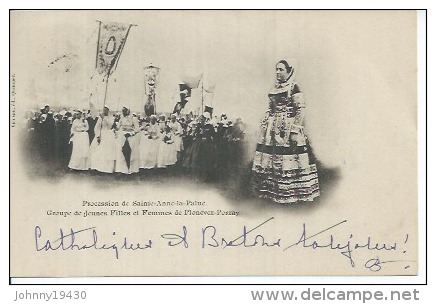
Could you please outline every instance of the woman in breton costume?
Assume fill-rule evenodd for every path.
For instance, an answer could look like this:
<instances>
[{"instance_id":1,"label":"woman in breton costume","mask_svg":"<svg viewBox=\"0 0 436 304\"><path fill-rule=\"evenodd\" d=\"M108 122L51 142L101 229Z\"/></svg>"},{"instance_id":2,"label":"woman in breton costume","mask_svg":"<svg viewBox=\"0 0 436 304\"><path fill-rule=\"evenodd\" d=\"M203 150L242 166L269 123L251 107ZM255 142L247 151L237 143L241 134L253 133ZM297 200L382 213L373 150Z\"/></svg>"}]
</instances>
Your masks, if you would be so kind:
<instances>
[{"instance_id":1,"label":"woman in breton costume","mask_svg":"<svg viewBox=\"0 0 436 304\"><path fill-rule=\"evenodd\" d=\"M116 147L115 136L113 128L114 122L114 117L109 115L109 109L106 105L103 110L103 113L99 116L94 129L95 136L90 149L92 152L90 153L91 157L91 169L106 173L113 173L115 169L115 163Z\"/></svg>"},{"instance_id":2,"label":"woman in breton costume","mask_svg":"<svg viewBox=\"0 0 436 304\"><path fill-rule=\"evenodd\" d=\"M192 120L187 127L184 145L185 148L182 160L182 167L189 171L193 169L192 163L193 165L192 161L194 158L194 152L196 145L197 147L196 141L197 143L197 134L199 134L198 129L198 124L196 120Z\"/></svg>"},{"instance_id":3,"label":"woman in breton costume","mask_svg":"<svg viewBox=\"0 0 436 304\"><path fill-rule=\"evenodd\" d=\"M68 167L74 170L89 170L89 161L88 157L89 151L89 137L88 132L89 126L84 114L82 111L78 111L76 119L73 122L71 128L71 140L73 143L73 147L71 156L70 161Z\"/></svg>"},{"instance_id":4,"label":"woman in breton costume","mask_svg":"<svg viewBox=\"0 0 436 304\"><path fill-rule=\"evenodd\" d=\"M160 118L159 126L161 134L160 139L158 152L157 165L158 168L165 168L175 164L177 160L177 153L175 144L174 135L171 128L168 124L166 117L163 113Z\"/></svg>"},{"instance_id":5,"label":"woman in breton costume","mask_svg":"<svg viewBox=\"0 0 436 304\"><path fill-rule=\"evenodd\" d=\"M175 164L177 160L177 153L175 143L175 136L172 132L171 126L166 125L164 131L160 140L160 143L158 155L158 165L157 163L158 168L164 168L168 166L171 166Z\"/></svg>"},{"instance_id":6,"label":"woman in breton costume","mask_svg":"<svg viewBox=\"0 0 436 304\"><path fill-rule=\"evenodd\" d=\"M116 145L116 153L115 172L127 174L136 173L139 171L139 165L140 161L139 156L139 145L138 138L136 135L139 131L139 125L138 120L134 116L130 114L130 110L126 107L123 107L122 114L118 123L117 124ZM125 147L126 149L127 143L131 153L127 153Z\"/></svg>"},{"instance_id":7,"label":"woman in breton costume","mask_svg":"<svg viewBox=\"0 0 436 304\"><path fill-rule=\"evenodd\" d=\"M260 129L252 171L253 175L253 188L259 197L267 199L277 203L289 203L311 201L320 195L317 170L314 160L308 155L312 155L304 130L303 124L305 104L303 93L299 89L295 81L295 66L290 60L280 60L276 66L276 73L277 83L268 95L270 101L268 110L261 123Z\"/></svg>"},{"instance_id":8,"label":"woman in breton costume","mask_svg":"<svg viewBox=\"0 0 436 304\"><path fill-rule=\"evenodd\" d=\"M174 139L174 143L176 150L176 159L178 160L183 150L183 139L182 141L183 130L181 124L177 121L177 117L175 114L171 114L171 118L169 122L168 121L168 125L171 129Z\"/></svg>"},{"instance_id":9,"label":"woman in breton costume","mask_svg":"<svg viewBox=\"0 0 436 304\"><path fill-rule=\"evenodd\" d=\"M140 168L147 169L152 169L157 167L158 152L159 148L160 140L160 128L157 122L157 115L151 115L150 119L150 123L141 133L142 139L141 137L140 150Z\"/></svg>"},{"instance_id":10,"label":"woman in breton costume","mask_svg":"<svg viewBox=\"0 0 436 304\"><path fill-rule=\"evenodd\" d=\"M192 152L192 167L197 176L201 179L209 180L214 177L213 174L216 168L216 136L214 126L210 122L211 116L209 112L204 112L200 117L200 123L197 129L196 139L194 140Z\"/></svg>"}]
</instances>

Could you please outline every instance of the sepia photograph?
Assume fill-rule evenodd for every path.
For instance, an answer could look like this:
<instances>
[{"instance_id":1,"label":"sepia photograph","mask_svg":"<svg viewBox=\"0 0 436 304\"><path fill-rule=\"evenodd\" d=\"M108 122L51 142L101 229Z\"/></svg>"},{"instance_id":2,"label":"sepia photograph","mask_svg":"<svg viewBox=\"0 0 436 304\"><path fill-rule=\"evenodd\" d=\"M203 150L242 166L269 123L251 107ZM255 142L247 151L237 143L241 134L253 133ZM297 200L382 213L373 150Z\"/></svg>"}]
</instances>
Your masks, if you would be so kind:
<instances>
[{"instance_id":1,"label":"sepia photograph","mask_svg":"<svg viewBox=\"0 0 436 304\"><path fill-rule=\"evenodd\" d=\"M244 276L418 276L418 114L417 11L405 10L11 10L10 15L10 274L12 278Z\"/></svg>"}]
</instances>

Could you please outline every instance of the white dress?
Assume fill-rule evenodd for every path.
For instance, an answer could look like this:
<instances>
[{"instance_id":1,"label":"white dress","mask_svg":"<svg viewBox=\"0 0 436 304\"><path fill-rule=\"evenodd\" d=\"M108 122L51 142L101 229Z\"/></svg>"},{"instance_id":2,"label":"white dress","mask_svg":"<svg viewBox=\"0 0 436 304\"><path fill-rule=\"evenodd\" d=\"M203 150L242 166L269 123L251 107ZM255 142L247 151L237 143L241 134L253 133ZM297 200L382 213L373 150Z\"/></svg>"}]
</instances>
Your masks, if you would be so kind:
<instances>
[{"instance_id":1,"label":"white dress","mask_svg":"<svg viewBox=\"0 0 436 304\"><path fill-rule=\"evenodd\" d=\"M71 140L73 143L73 148L72 153L68 167L75 170L89 170L89 161L88 157L89 149L89 137L88 132L89 126L86 120L79 119L75 119L72 124L71 131L72 136Z\"/></svg>"},{"instance_id":2,"label":"white dress","mask_svg":"<svg viewBox=\"0 0 436 304\"><path fill-rule=\"evenodd\" d=\"M158 162L157 166L160 168L164 168L175 164L177 160L177 153L174 138L174 134L173 136L172 132L170 132L162 134L162 137L160 141L158 155Z\"/></svg>"},{"instance_id":3,"label":"white dress","mask_svg":"<svg viewBox=\"0 0 436 304\"><path fill-rule=\"evenodd\" d=\"M158 155L160 140L160 129L157 123L156 124L152 124L148 127L146 131L139 133L141 134L140 151L140 168L151 169L157 167L158 161Z\"/></svg>"},{"instance_id":4,"label":"white dress","mask_svg":"<svg viewBox=\"0 0 436 304\"><path fill-rule=\"evenodd\" d=\"M115 169L116 147L115 136L114 132L112 128L114 122L114 118L110 116L104 116L104 118L99 117L97 121L96 125L94 129L95 134L95 138L91 144L90 151L91 168L101 172L108 173L113 173ZM100 143L98 143L98 137L100 137Z\"/></svg>"},{"instance_id":5,"label":"white dress","mask_svg":"<svg viewBox=\"0 0 436 304\"><path fill-rule=\"evenodd\" d=\"M182 135L183 131L182 127L178 121L174 122L174 123L170 121L168 124L173 134L174 142L176 150L176 152L180 152L183 151L183 146Z\"/></svg>"},{"instance_id":6,"label":"white dress","mask_svg":"<svg viewBox=\"0 0 436 304\"><path fill-rule=\"evenodd\" d=\"M139 165L140 161L139 152L139 138L136 133L139 132L139 124L136 118L131 115L122 116L117 126L118 130L116 134L116 151L115 172L127 174L135 173L139 171ZM126 140L125 134L129 134L131 135L127 140L129 144L131 151L130 162L130 166L128 166L125 156L122 151L124 145Z\"/></svg>"}]
</instances>

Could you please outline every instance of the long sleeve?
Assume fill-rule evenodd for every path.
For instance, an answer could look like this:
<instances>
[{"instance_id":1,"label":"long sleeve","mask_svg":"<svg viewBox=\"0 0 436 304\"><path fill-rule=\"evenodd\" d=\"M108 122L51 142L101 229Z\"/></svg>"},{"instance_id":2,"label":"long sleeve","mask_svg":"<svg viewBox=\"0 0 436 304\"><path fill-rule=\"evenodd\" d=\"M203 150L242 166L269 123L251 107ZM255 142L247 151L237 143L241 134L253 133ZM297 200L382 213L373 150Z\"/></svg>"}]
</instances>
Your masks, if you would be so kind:
<instances>
[{"instance_id":1,"label":"long sleeve","mask_svg":"<svg viewBox=\"0 0 436 304\"><path fill-rule=\"evenodd\" d=\"M73 135L75 131L77 123L75 122L78 120L74 120L72 123L70 130L70 135Z\"/></svg>"},{"instance_id":2,"label":"long sleeve","mask_svg":"<svg viewBox=\"0 0 436 304\"><path fill-rule=\"evenodd\" d=\"M139 132L139 123L137 119L131 116L125 116L120 118L118 129L122 131L123 132L128 132L132 133L131 136L134 133Z\"/></svg>"},{"instance_id":3,"label":"long sleeve","mask_svg":"<svg viewBox=\"0 0 436 304\"><path fill-rule=\"evenodd\" d=\"M75 119L73 122L71 129L71 133L80 132L82 131L81 124L80 126L80 121L79 119Z\"/></svg>"},{"instance_id":4,"label":"long sleeve","mask_svg":"<svg viewBox=\"0 0 436 304\"><path fill-rule=\"evenodd\" d=\"M106 129L111 130L113 127L114 123L114 119L110 117L106 117L102 119L102 125L103 129Z\"/></svg>"},{"instance_id":5,"label":"long sleeve","mask_svg":"<svg viewBox=\"0 0 436 304\"><path fill-rule=\"evenodd\" d=\"M299 92L300 93L293 94L291 98L292 98L294 103L295 103L296 109L296 113L294 123L291 128L291 132L294 133L299 133L303 128L303 124L305 113L305 102L303 93Z\"/></svg>"},{"instance_id":6,"label":"long sleeve","mask_svg":"<svg viewBox=\"0 0 436 304\"><path fill-rule=\"evenodd\" d=\"M139 132L140 129L138 119L137 120L134 116L132 119L133 119L134 132Z\"/></svg>"},{"instance_id":7,"label":"long sleeve","mask_svg":"<svg viewBox=\"0 0 436 304\"><path fill-rule=\"evenodd\" d=\"M84 132L88 131L89 127L89 125L87 121L80 121L79 119L75 119L73 123L71 129L71 134L73 134L75 132Z\"/></svg>"},{"instance_id":8,"label":"long sleeve","mask_svg":"<svg viewBox=\"0 0 436 304\"><path fill-rule=\"evenodd\" d=\"M87 121L85 120L83 128L83 131L86 132L89 130L89 125Z\"/></svg>"},{"instance_id":9,"label":"long sleeve","mask_svg":"<svg viewBox=\"0 0 436 304\"><path fill-rule=\"evenodd\" d=\"M100 117L98 117L98 119L94 128L94 133L97 135L95 136L100 136L100 132L102 127L102 118Z\"/></svg>"}]
</instances>

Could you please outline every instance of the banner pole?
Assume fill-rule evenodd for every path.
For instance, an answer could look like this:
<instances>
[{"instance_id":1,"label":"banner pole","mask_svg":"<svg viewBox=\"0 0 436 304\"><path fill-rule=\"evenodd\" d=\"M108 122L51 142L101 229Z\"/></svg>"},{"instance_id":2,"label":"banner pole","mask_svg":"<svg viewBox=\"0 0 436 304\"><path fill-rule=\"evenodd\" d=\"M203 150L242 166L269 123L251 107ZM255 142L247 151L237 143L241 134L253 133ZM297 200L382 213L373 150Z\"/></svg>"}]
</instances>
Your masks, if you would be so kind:
<instances>
[{"instance_id":1,"label":"banner pole","mask_svg":"<svg viewBox=\"0 0 436 304\"><path fill-rule=\"evenodd\" d=\"M98 64L98 56L100 44L101 27L101 21L97 20L95 21L99 22L99 27L97 43L96 57L95 68L97 68Z\"/></svg>"},{"instance_id":2,"label":"banner pole","mask_svg":"<svg viewBox=\"0 0 436 304\"><path fill-rule=\"evenodd\" d=\"M203 74L202 74L201 78L201 82L202 86L201 84L202 103L201 108L202 106L201 112L203 116L204 112L204 97L203 82Z\"/></svg>"},{"instance_id":3,"label":"banner pole","mask_svg":"<svg viewBox=\"0 0 436 304\"><path fill-rule=\"evenodd\" d=\"M105 93L103 103L103 109L105 105L106 104L106 100L108 88L109 79L110 75L110 70L109 70L107 75L106 82Z\"/></svg>"}]
</instances>

